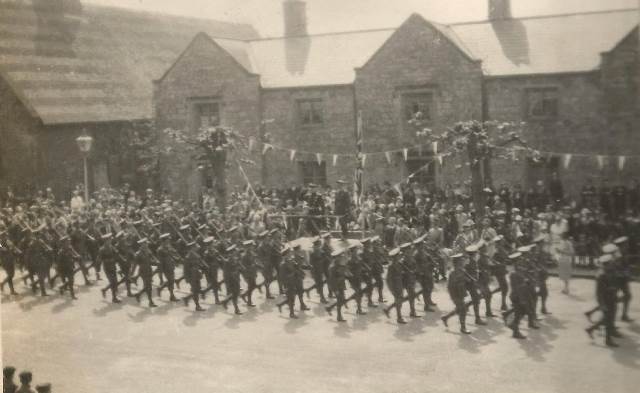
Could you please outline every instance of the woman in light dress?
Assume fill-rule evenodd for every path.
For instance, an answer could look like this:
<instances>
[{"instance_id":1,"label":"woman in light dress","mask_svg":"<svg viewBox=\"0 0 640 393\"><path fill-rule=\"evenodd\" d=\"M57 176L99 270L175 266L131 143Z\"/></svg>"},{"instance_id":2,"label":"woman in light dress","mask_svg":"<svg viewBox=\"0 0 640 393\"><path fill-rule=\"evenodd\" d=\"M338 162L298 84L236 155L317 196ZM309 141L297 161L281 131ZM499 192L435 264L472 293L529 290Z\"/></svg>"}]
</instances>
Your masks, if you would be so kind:
<instances>
[{"instance_id":1,"label":"woman in light dress","mask_svg":"<svg viewBox=\"0 0 640 393\"><path fill-rule=\"evenodd\" d=\"M564 232L559 241L553 243L553 254L555 254L558 265L558 275L560 280L564 282L564 287L562 291L563 294L569 294L569 284L572 274L572 266L575 252L573 247L572 240L568 234L568 232Z\"/></svg>"}]
</instances>

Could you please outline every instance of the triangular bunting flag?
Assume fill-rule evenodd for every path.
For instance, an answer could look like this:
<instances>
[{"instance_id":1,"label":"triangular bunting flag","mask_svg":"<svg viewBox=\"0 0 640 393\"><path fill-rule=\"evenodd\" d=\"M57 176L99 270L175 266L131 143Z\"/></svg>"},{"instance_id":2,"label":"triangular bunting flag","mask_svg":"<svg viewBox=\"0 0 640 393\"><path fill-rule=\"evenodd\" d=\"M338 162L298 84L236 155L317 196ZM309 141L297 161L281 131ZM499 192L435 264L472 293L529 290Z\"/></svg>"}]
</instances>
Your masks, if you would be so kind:
<instances>
[{"instance_id":1,"label":"triangular bunting flag","mask_svg":"<svg viewBox=\"0 0 640 393\"><path fill-rule=\"evenodd\" d=\"M619 156L618 159L618 170L621 171L624 169L625 162L626 160L626 156Z\"/></svg>"},{"instance_id":2,"label":"triangular bunting flag","mask_svg":"<svg viewBox=\"0 0 640 393\"><path fill-rule=\"evenodd\" d=\"M335 167L337 164L338 159L338 155L334 153L332 161L332 165Z\"/></svg>"},{"instance_id":3,"label":"triangular bunting flag","mask_svg":"<svg viewBox=\"0 0 640 393\"><path fill-rule=\"evenodd\" d=\"M322 164L322 154L320 153L316 153L316 158L319 166L320 165Z\"/></svg>"},{"instance_id":4,"label":"triangular bunting flag","mask_svg":"<svg viewBox=\"0 0 640 393\"><path fill-rule=\"evenodd\" d=\"M292 150L294 149L290 150L290 161L294 161L296 154L296 150Z\"/></svg>"},{"instance_id":5,"label":"triangular bunting flag","mask_svg":"<svg viewBox=\"0 0 640 393\"><path fill-rule=\"evenodd\" d=\"M273 148L273 146L269 144L264 144L262 152L263 155L267 153L266 152Z\"/></svg>"},{"instance_id":6,"label":"triangular bunting flag","mask_svg":"<svg viewBox=\"0 0 640 393\"><path fill-rule=\"evenodd\" d=\"M388 151L384 153L387 161L390 165L392 161L391 160L391 152L388 152Z\"/></svg>"},{"instance_id":7,"label":"triangular bunting flag","mask_svg":"<svg viewBox=\"0 0 640 393\"><path fill-rule=\"evenodd\" d=\"M364 168L367 157L367 154L362 154L361 163L362 167Z\"/></svg>"},{"instance_id":8,"label":"triangular bunting flag","mask_svg":"<svg viewBox=\"0 0 640 393\"><path fill-rule=\"evenodd\" d=\"M436 141L432 143L433 153L436 154L438 153L438 142Z\"/></svg>"},{"instance_id":9,"label":"triangular bunting flag","mask_svg":"<svg viewBox=\"0 0 640 393\"><path fill-rule=\"evenodd\" d=\"M604 167L604 161L605 157L602 155L597 155L596 157L598 165L599 170L602 170Z\"/></svg>"},{"instance_id":10,"label":"triangular bunting flag","mask_svg":"<svg viewBox=\"0 0 640 393\"><path fill-rule=\"evenodd\" d=\"M405 161L409 160L408 159L408 150L409 149L405 148L403 150L403 156Z\"/></svg>"},{"instance_id":11,"label":"triangular bunting flag","mask_svg":"<svg viewBox=\"0 0 640 393\"><path fill-rule=\"evenodd\" d=\"M565 154L563 157L563 165L564 169L568 169L572 158L572 154Z\"/></svg>"}]
</instances>

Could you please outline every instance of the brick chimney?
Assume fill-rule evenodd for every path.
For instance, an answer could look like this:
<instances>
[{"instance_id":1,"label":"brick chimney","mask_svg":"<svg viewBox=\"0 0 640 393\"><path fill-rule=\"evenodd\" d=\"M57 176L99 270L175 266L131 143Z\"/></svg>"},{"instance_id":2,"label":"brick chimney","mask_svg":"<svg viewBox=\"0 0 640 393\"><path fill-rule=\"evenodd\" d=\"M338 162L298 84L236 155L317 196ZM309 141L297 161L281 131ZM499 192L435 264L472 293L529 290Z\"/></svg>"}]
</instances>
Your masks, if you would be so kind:
<instances>
[{"instance_id":1,"label":"brick chimney","mask_svg":"<svg viewBox=\"0 0 640 393\"><path fill-rule=\"evenodd\" d=\"M304 1L296 0L285 0L283 3L285 30L285 37L303 36L307 35L306 3Z\"/></svg>"},{"instance_id":2,"label":"brick chimney","mask_svg":"<svg viewBox=\"0 0 640 393\"><path fill-rule=\"evenodd\" d=\"M489 20L496 20L507 19L511 18L511 0L488 0L488 16Z\"/></svg>"}]
</instances>

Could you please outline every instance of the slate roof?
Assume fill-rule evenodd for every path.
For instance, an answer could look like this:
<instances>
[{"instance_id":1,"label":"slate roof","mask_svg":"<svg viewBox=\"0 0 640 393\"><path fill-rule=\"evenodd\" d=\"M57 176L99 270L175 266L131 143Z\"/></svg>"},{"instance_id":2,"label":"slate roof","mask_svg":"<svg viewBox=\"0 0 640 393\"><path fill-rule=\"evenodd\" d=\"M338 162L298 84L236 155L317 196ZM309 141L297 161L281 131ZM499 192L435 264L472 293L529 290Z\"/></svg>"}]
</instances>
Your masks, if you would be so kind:
<instances>
[{"instance_id":1,"label":"slate roof","mask_svg":"<svg viewBox=\"0 0 640 393\"><path fill-rule=\"evenodd\" d=\"M82 4L75 0L32 0L21 3L0 2L0 75L4 77L34 116L38 117L46 124L74 123L148 119L152 117L152 81L160 77L171 65L198 32L205 32L211 36L244 40L259 37L251 26L199 19L177 17ZM231 52L235 50L237 41L221 39L221 45ZM242 50L237 55L242 58Z\"/></svg>"},{"instance_id":2,"label":"slate roof","mask_svg":"<svg viewBox=\"0 0 640 393\"><path fill-rule=\"evenodd\" d=\"M543 74L597 71L600 65L600 53L610 50L638 25L638 9L625 10L502 20L491 22L452 24L451 28L469 50L481 61L485 74L489 76L511 76L527 74Z\"/></svg>"}]
</instances>

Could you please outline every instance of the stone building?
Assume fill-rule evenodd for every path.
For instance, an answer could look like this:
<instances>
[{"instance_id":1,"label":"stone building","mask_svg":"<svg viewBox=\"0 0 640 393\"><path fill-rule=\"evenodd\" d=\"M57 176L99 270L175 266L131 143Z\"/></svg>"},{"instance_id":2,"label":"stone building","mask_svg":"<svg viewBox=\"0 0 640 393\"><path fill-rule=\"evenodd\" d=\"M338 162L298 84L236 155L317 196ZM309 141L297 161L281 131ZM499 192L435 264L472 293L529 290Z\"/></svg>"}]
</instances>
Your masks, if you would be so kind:
<instances>
[{"instance_id":1,"label":"stone building","mask_svg":"<svg viewBox=\"0 0 640 393\"><path fill-rule=\"evenodd\" d=\"M10 186L19 194L50 186L58 196L67 198L72 187L83 182L82 160L75 139L84 130L95 139L93 151L89 158L90 190L109 185L118 186L124 182L147 183L137 172L137 165L129 149L131 131L146 129L145 124L152 120L152 80L160 77L194 36L201 31L218 38L250 39L258 36L251 26L154 14L81 4L80 0L1 0L0 5L0 190Z\"/></svg>"},{"instance_id":2,"label":"stone building","mask_svg":"<svg viewBox=\"0 0 640 393\"><path fill-rule=\"evenodd\" d=\"M365 183L396 182L429 162L435 162L415 179L442 185L466 179L468 171L449 159L437 165L431 149L415 148L418 143L406 120L418 110L427 115L432 129L442 130L458 121L471 120L527 121L533 131L526 138L541 151L606 155L610 156L640 154L638 80L638 9L520 18L512 18L509 0L488 0L489 18L484 21L443 25L414 14L397 28L312 35L307 34L304 1L288 0L283 2L285 21L285 37L247 40L221 40L204 33L198 34L171 68L155 84L155 116L160 126L194 129L213 120L261 141L267 133L275 149L254 157L260 165L251 172L252 181L274 186L292 183L332 183L339 178L350 178L353 174L357 120L360 113L366 153L396 150L393 155L369 154L365 166ZM492 167L493 178L528 185L558 172L569 192L576 192L586 177L612 178L622 181L630 179L640 166L640 159L629 160L621 172L611 157L600 170L595 159L575 156L566 170L555 156L538 163L524 159L516 163L495 161ZM180 170L169 164L166 178L172 190L191 197L198 194L208 175L193 173L193 163L182 159ZM400 149L408 147L406 160ZM341 154L334 166L333 154Z\"/></svg>"}]
</instances>

